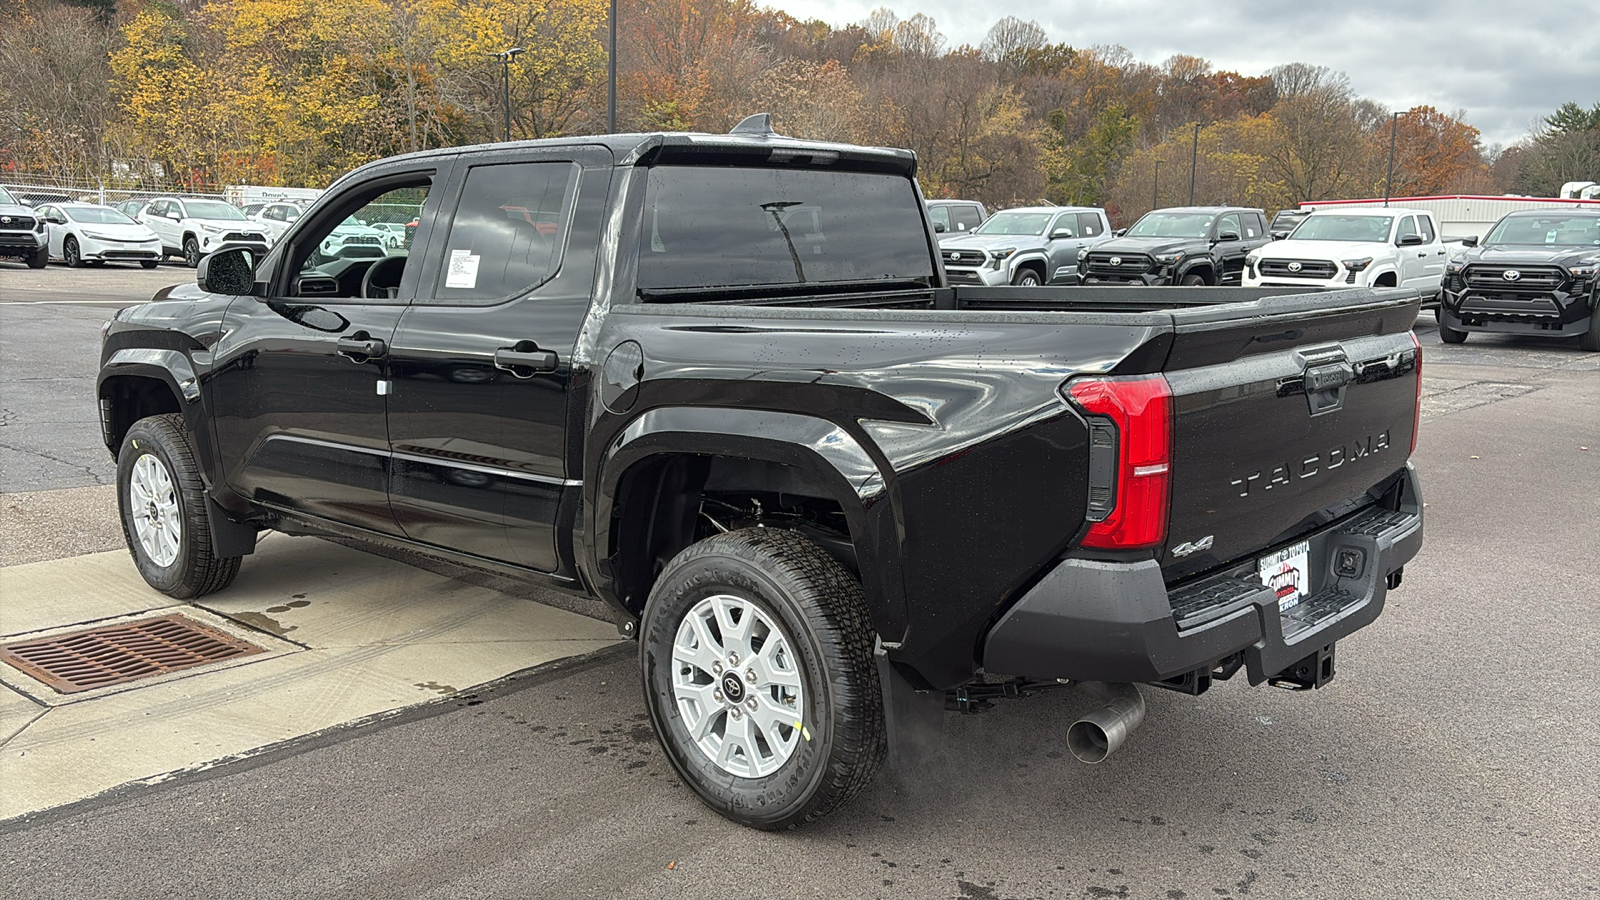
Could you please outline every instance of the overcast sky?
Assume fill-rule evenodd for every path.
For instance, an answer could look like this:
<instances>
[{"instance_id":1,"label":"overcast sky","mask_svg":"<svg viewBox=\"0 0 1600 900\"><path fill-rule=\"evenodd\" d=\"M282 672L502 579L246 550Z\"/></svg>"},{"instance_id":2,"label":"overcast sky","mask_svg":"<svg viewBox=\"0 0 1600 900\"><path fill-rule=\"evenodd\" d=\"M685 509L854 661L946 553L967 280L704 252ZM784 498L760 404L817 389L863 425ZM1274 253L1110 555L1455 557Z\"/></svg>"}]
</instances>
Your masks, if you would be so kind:
<instances>
[{"instance_id":1,"label":"overcast sky","mask_svg":"<svg viewBox=\"0 0 1600 900\"><path fill-rule=\"evenodd\" d=\"M1258 75L1279 64L1295 61L1346 72L1356 93L1398 111L1425 104L1449 113L1463 110L1465 121L1481 130L1484 145L1513 143L1529 133L1531 123L1570 99L1589 109L1600 101L1600 0L1344 0L1340 3L1248 0L1229 3L1157 0L919 0L763 0L799 19L820 19L836 27L861 22L875 7L886 6L902 19L921 13L932 16L951 47L980 44L989 28L1006 15L1037 22L1055 40L1078 48L1119 43L1141 61L1158 65L1174 53L1207 58L1216 69Z\"/></svg>"}]
</instances>

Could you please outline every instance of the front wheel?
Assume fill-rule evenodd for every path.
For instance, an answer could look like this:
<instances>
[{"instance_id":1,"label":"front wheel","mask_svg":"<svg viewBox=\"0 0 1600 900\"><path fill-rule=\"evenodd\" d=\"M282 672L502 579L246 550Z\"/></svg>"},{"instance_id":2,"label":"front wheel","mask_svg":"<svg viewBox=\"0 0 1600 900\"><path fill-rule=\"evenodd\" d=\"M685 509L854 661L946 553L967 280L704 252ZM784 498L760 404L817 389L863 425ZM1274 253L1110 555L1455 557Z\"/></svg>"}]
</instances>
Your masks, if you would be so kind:
<instances>
[{"instance_id":1,"label":"front wheel","mask_svg":"<svg viewBox=\"0 0 1600 900\"><path fill-rule=\"evenodd\" d=\"M1447 326L1441 321L1438 326L1438 331L1442 342L1446 344L1460 344L1465 341L1467 334L1466 332L1454 329Z\"/></svg>"},{"instance_id":2,"label":"front wheel","mask_svg":"<svg viewBox=\"0 0 1600 900\"><path fill-rule=\"evenodd\" d=\"M241 557L220 558L213 552L207 507L198 466L180 413L148 417L133 424L125 436L118 457L117 480L120 516L126 541L141 576L152 587L175 598L187 600L217 591L229 585L240 569Z\"/></svg>"},{"instance_id":3,"label":"front wheel","mask_svg":"<svg viewBox=\"0 0 1600 900\"><path fill-rule=\"evenodd\" d=\"M874 778L886 750L885 724L873 649L873 637L860 584L816 544L792 531L751 527L710 537L682 551L666 567L649 595L641 633L641 664L647 704L655 730L672 765L701 800L724 817L750 827L778 831L821 818L850 800Z\"/></svg>"},{"instance_id":4,"label":"front wheel","mask_svg":"<svg viewBox=\"0 0 1600 900\"><path fill-rule=\"evenodd\" d=\"M1032 287L1040 286L1041 282L1040 276L1033 269L1025 268L1018 271L1013 278L1012 283L1015 286Z\"/></svg>"},{"instance_id":5,"label":"front wheel","mask_svg":"<svg viewBox=\"0 0 1600 900\"><path fill-rule=\"evenodd\" d=\"M196 238L192 236L185 236L183 243L183 261L185 265L191 268L197 267L201 257L200 249Z\"/></svg>"},{"instance_id":6,"label":"front wheel","mask_svg":"<svg viewBox=\"0 0 1600 900\"><path fill-rule=\"evenodd\" d=\"M141 260L140 263L141 268L148 270L156 269L159 263L159 260Z\"/></svg>"},{"instance_id":7,"label":"front wheel","mask_svg":"<svg viewBox=\"0 0 1600 900\"><path fill-rule=\"evenodd\" d=\"M1181 286L1202 286L1206 284L1205 278L1198 274L1192 273L1183 276L1180 282Z\"/></svg>"},{"instance_id":8,"label":"front wheel","mask_svg":"<svg viewBox=\"0 0 1600 900\"><path fill-rule=\"evenodd\" d=\"M1578 343L1581 350L1592 352L1600 351L1600 306L1592 310L1588 330L1579 336Z\"/></svg>"},{"instance_id":9,"label":"front wheel","mask_svg":"<svg viewBox=\"0 0 1600 900\"><path fill-rule=\"evenodd\" d=\"M65 264L70 268L77 268L83 265L83 261L78 243L75 237L67 236L64 240L62 253Z\"/></svg>"},{"instance_id":10,"label":"front wheel","mask_svg":"<svg viewBox=\"0 0 1600 900\"><path fill-rule=\"evenodd\" d=\"M27 265L32 269L45 269L48 263L49 256L47 247L41 247L37 251L27 258Z\"/></svg>"}]
</instances>

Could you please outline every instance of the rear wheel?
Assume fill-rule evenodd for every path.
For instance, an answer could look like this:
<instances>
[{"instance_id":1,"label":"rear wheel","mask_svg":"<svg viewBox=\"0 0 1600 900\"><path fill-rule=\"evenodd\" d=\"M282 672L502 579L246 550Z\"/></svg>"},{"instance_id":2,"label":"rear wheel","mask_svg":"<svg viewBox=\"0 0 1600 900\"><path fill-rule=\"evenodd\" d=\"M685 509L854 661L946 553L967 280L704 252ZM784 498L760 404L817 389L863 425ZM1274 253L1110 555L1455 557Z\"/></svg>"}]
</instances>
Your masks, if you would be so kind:
<instances>
[{"instance_id":1,"label":"rear wheel","mask_svg":"<svg viewBox=\"0 0 1600 900\"><path fill-rule=\"evenodd\" d=\"M238 575L241 557L218 558L212 550L209 513L198 468L181 414L165 414L141 419L129 429L118 455L117 481L120 516L126 541L140 574L150 586L177 599L191 599L223 589Z\"/></svg>"},{"instance_id":2,"label":"rear wheel","mask_svg":"<svg viewBox=\"0 0 1600 900\"><path fill-rule=\"evenodd\" d=\"M858 582L816 544L795 533L778 529L748 528L710 537L684 550L668 564L652 590L645 611L641 639L641 664L647 703L654 727L674 768L704 803L726 818L747 826L770 830L790 828L822 817L845 803L872 781L886 750L885 723L864 598Z\"/></svg>"},{"instance_id":3,"label":"rear wheel","mask_svg":"<svg viewBox=\"0 0 1600 900\"><path fill-rule=\"evenodd\" d=\"M1026 286L1031 287L1041 285L1041 279L1038 273L1034 270L1030 268L1025 268L1018 271L1013 277L1012 284L1016 286Z\"/></svg>"}]
</instances>

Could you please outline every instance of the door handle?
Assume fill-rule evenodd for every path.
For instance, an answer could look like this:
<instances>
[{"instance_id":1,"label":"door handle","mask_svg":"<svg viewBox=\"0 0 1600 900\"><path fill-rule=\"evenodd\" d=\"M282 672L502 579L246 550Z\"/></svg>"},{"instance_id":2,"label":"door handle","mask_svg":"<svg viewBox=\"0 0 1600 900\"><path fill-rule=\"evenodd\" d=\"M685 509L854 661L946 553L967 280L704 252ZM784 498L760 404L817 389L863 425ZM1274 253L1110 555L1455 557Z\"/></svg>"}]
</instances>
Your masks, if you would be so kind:
<instances>
[{"instance_id":1,"label":"door handle","mask_svg":"<svg viewBox=\"0 0 1600 900\"><path fill-rule=\"evenodd\" d=\"M336 345L338 354L351 358L369 358L381 357L386 354L387 348L384 340L367 337L364 332L359 332L352 336L339 338Z\"/></svg>"},{"instance_id":2,"label":"door handle","mask_svg":"<svg viewBox=\"0 0 1600 900\"><path fill-rule=\"evenodd\" d=\"M496 350L494 356L494 367L511 372L519 377L531 377L532 372L550 372L558 369L558 355L553 351L540 349L532 342L520 342L513 347L503 347ZM525 374L517 370L531 370Z\"/></svg>"}]
</instances>

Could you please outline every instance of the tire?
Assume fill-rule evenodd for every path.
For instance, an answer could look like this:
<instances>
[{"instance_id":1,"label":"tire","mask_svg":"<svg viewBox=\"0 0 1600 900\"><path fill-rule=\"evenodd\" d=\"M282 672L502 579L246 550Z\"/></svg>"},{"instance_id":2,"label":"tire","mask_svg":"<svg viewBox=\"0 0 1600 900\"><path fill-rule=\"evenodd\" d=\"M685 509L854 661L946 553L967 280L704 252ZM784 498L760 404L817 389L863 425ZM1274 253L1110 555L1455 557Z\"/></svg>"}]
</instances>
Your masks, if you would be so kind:
<instances>
[{"instance_id":1,"label":"tire","mask_svg":"<svg viewBox=\"0 0 1600 900\"><path fill-rule=\"evenodd\" d=\"M191 235L184 236L182 254L184 265L191 268L197 267L201 257L199 246L196 238Z\"/></svg>"},{"instance_id":2,"label":"tire","mask_svg":"<svg viewBox=\"0 0 1600 900\"><path fill-rule=\"evenodd\" d=\"M84 263L79 245L75 237L68 235L63 242L63 261L68 268L77 268L82 267Z\"/></svg>"},{"instance_id":3,"label":"tire","mask_svg":"<svg viewBox=\"0 0 1600 900\"><path fill-rule=\"evenodd\" d=\"M164 414L139 420L128 430L118 455L117 482L120 517L125 539L140 574L151 587L179 600L193 599L225 588L238 574L242 557L219 558L213 553L204 488L181 414Z\"/></svg>"},{"instance_id":4,"label":"tire","mask_svg":"<svg viewBox=\"0 0 1600 900\"><path fill-rule=\"evenodd\" d=\"M1205 279L1198 274L1191 273L1183 276L1180 282L1181 286L1202 286L1206 284Z\"/></svg>"},{"instance_id":5,"label":"tire","mask_svg":"<svg viewBox=\"0 0 1600 900\"><path fill-rule=\"evenodd\" d=\"M1011 283L1015 286L1033 287L1040 286L1041 282L1040 276L1032 268L1025 268L1018 271L1014 276Z\"/></svg>"},{"instance_id":6,"label":"tire","mask_svg":"<svg viewBox=\"0 0 1600 900\"><path fill-rule=\"evenodd\" d=\"M750 527L710 537L682 551L667 565L650 593L641 630L641 665L647 706L658 737L675 770L707 806L734 822L757 829L782 830L820 819L850 800L873 780L886 752L885 723L865 599L858 582L816 544L791 531ZM690 729L704 727L698 741ZM747 663L771 656L758 666Z\"/></svg>"},{"instance_id":7,"label":"tire","mask_svg":"<svg viewBox=\"0 0 1600 900\"><path fill-rule=\"evenodd\" d=\"M49 257L48 252L48 246L40 248L30 256L26 260L28 267L32 269L43 269L47 266Z\"/></svg>"},{"instance_id":8,"label":"tire","mask_svg":"<svg viewBox=\"0 0 1600 900\"><path fill-rule=\"evenodd\" d=\"M150 270L156 269L159 264L159 260L141 260L140 265L143 269Z\"/></svg>"},{"instance_id":9,"label":"tire","mask_svg":"<svg viewBox=\"0 0 1600 900\"><path fill-rule=\"evenodd\" d=\"M1590 352L1600 352L1600 306L1591 311L1590 323L1586 332L1579 336L1578 343L1580 349Z\"/></svg>"},{"instance_id":10,"label":"tire","mask_svg":"<svg viewBox=\"0 0 1600 900\"><path fill-rule=\"evenodd\" d=\"M1441 321L1438 326L1438 331L1442 342L1446 344L1460 344L1464 342L1467 336L1466 332L1453 329L1445 325Z\"/></svg>"}]
</instances>

